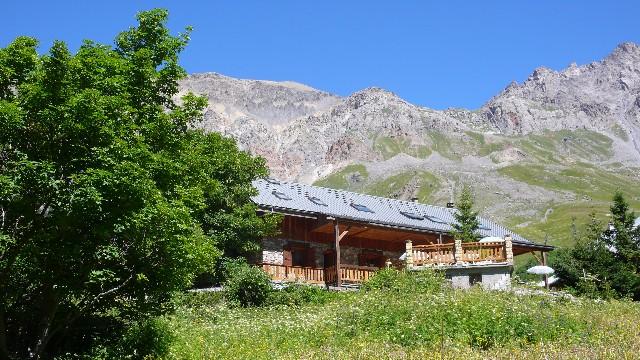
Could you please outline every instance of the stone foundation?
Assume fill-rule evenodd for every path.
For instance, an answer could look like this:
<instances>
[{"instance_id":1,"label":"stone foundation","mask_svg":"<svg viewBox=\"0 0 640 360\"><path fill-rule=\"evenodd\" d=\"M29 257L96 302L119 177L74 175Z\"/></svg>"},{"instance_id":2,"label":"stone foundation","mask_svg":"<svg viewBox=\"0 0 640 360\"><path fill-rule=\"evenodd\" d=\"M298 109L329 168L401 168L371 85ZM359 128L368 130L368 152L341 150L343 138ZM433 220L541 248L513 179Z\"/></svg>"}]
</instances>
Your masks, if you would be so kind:
<instances>
[{"instance_id":1,"label":"stone foundation","mask_svg":"<svg viewBox=\"0 0 640 360\"><path fill-rule=\"evenodd\" d=\"M445 269L445 274L455 288L467 289L476 284L487 290L508 290L511 285L511 273L512 267L509 265L498 265L494 266L456 267L450 267Z\"/></svg>"}]
</instances>

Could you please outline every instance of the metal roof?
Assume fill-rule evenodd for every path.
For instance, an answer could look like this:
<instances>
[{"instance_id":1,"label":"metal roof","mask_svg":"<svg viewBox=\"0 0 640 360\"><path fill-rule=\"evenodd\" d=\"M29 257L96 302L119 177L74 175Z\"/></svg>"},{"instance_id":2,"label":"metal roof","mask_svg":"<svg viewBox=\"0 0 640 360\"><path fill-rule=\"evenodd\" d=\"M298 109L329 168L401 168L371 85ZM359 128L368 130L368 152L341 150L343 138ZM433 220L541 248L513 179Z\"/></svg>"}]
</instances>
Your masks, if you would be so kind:
<instances>
[{"instance_id":1,"label":"metal roof","mask_svg":"<svg viewBox=\"0 0 640 360\"><path fill-rule=\"evenodd\" d=\"M386 226L405 228L410 230L440 233L450 233L452 229L451 223L455 223L454 214L457 210L414 202L393 199L291 182L283 182L271 179L260 179L253 182L254 187L258 190L258 195L251 198L261 209L287 213L300 213L314 215L319 214L336 218ZM485 218L478 217L480 228L478 232L482 237L493 236L502 238L510 233L515 244L551 249L552 247L534 243Z\"/></svg>"}]
</instances>

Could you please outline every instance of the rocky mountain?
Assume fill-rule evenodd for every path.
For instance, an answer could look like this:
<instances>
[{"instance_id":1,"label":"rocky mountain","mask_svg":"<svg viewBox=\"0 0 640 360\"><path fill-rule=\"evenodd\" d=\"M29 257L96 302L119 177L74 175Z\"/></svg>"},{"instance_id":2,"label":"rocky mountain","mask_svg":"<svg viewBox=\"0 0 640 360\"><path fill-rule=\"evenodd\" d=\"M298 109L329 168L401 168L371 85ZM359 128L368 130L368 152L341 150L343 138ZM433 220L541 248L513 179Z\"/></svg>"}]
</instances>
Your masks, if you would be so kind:
<instances>
[{"instance_id":1,"label":"rocky mountain","mask_svg":"<svg viewBox=\"0 0 640 360\"><path fill-rule=\"evenodd\" d=\"M521 232L538 240L546 234L552 234L551 240L561 243L568 238L567 228L572 216L585 215L589 210L605 215L607 202L615 188L622 188L637 207L640 202L640 46L624 42L603 60L582 66L572 65L561 71L538 67L522 84L512 83L478 110L452 109L440 111L414 105L383 89L368 88L343 98L296 83L235 79L212 73L191 75L181 83L182 92L190 91L208 96L209 104L202 127L234 137L242 148L266 158L274 177L354 190L407 199L414 197L429 203L444 203L453 197L462 184L472 184L483 214L522 228Z\"/></svg>"}]
</instances>

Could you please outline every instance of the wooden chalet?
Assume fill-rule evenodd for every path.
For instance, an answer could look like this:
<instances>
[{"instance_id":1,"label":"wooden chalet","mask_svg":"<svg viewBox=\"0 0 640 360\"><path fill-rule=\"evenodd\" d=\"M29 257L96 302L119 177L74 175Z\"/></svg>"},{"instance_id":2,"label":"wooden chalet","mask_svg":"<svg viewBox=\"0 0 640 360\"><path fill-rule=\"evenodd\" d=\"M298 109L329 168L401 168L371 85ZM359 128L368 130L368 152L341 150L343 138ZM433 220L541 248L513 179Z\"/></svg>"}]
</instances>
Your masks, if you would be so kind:
<instances>
[{"instance_id":1,"label":"wooden chalet","mask_svg":"<svg viewBox=\"0 0 640 360\"><path fill-rule=\"evenodd\" d=\"M358 284L366 280L377 270L384 267L405 267L411 269L434 267L443 269L456 287L467 287L479 282L486 288L504 288L509 286L514 256L526 253L551 251L553 247L534 243L487 219L479 218L480 224L479 232L484 240L471 243L462 243L451 236L455 209L391 199L297 183L281 182L269 178L253 182L259 193L252 198L262 212L282 213L281 233L278 237L262 239L262 257L258 262L274 281L300 281L325 285L342 286L349 284Z\"/></svg>"}]
</instances>

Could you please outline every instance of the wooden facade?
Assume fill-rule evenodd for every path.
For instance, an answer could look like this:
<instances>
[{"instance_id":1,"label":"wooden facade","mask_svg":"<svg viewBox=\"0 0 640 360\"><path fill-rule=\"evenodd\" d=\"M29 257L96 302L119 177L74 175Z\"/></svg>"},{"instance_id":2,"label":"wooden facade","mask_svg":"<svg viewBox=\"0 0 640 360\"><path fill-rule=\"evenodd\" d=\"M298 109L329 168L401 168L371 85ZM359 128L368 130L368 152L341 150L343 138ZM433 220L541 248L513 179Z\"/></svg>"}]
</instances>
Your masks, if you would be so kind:
<instances>
[{"instance_id":1,"label":"wooden facade","mask_svg":"<svg viewBox=\"0 0 640 360\"><path fill-rule=\"evenodd\" d=\"M367 280L377 270L386 266L399 267L407 267L406 255L410 254L412 266L452 266L456 264L505 264L511 262L514 255L532 251L509 241L508 251L505 242L475 243L456 244L452 236L446 233L432 233L396 227L360 223L355 221L337 219L333 218L304 216L285 214L281 226L277 251L281 251L281 259L277 262L263 260L259 263L268 274L276 281L301 281L310 283L342 286L346 283L360 283ZM411 243L411 250L407 249L407 242Z\"/></svg>"}]
</instances>

